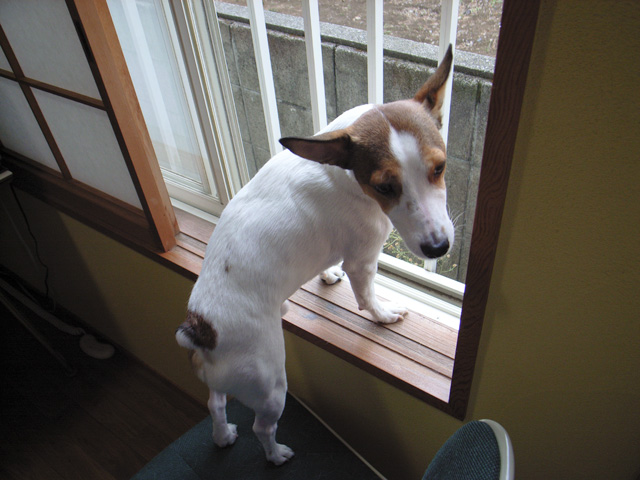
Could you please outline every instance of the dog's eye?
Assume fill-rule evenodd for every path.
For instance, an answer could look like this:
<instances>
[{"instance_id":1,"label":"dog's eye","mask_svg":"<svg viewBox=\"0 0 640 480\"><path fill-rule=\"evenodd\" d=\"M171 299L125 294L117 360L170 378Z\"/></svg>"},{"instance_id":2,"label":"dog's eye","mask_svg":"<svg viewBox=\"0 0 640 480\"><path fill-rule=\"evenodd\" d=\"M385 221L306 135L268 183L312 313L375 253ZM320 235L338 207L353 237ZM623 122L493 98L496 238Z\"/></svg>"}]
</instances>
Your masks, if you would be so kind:
<instances>
[{"instance_id":1,"label":"dog's eye","mask_svg":"<svg viewBox=\"0 0 640 480\"><path fill-rule=\"evenodd\" d=\"M436 178L442 175L445 169L445 163L441 163L441 164L435 166L433 174Z\"/></svg>"},{"instance_id":2,"label":"dog's eye","mask_svg":"<svg viewBox=\"0 0 640 480\"><path fill-rule=\"evenodd\" d=\"M383 183L373 186L373 187L376 191L382 195L387 196L391 195L394 191L393 186L389 183Z\"/></svg>"}]
</instances>

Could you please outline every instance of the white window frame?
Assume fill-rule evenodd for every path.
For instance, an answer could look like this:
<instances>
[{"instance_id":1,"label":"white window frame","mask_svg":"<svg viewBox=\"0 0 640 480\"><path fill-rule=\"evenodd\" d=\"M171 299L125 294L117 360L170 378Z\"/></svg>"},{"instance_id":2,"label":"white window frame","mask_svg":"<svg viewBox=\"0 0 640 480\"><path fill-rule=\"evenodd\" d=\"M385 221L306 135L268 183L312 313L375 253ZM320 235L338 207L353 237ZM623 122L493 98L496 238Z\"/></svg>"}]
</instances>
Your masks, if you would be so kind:
<instances>
[{"instance_id":1,"label":"white window frame","mask_svg":"<svg viewBox=\"0 0 640 480\"><path fill-rule=\"evenodd\" d=\"M172 11L177 24L183 51L191 74L192 86L201 118L207 119L202 129L207 132L209 145L217 152L218 163L214 174L221 177L219 190L224 193L223 203L226 204L250 179L245 157L224 50L222 38L215 9L214 2L206 0L163 0L171 3Z\"/></svg>"},{"instance_id":2,"label":"white window frame","mask_svg":"<svg viewBox=\"0 0 640 480\"><path fill-rule=\"evenodd\" d=\"M195 106L211 162L206 166L209 177L217 184L218 202L212 205L210 201L195 191L185 195L185 189L174 185L169 191L174 201L178 199L180 207L186 205L216 216L221 214L224 207L249 179L236 111L218 23L213 2L201 0L162 0L168 20L172 16L177 37L174 42L185 62L186 68L183 78L184 84L189 86L195 100ZM215 23L210 20L216 18Z\"/></svg>"}]
</instances>

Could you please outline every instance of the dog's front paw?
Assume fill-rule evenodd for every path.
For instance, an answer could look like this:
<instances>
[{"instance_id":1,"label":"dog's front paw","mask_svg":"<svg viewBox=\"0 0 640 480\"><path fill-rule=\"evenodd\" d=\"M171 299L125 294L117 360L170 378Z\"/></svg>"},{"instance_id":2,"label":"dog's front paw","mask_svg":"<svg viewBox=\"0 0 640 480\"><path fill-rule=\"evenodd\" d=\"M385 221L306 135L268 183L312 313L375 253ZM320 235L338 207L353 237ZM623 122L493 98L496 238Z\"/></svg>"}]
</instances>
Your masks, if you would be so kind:
<instances>
[{"instance_id":1,"label":"dog's front paw","mask_svg":"<svg viewBox=\"0 0 640 480\"><path fill-rule=\"evenodd\" d=\"M237 426L234 424L226 424L227 429L216 429L213 433L213 438L214 442L218 447L223 448L234 444L238 436L237 431Z\"/></svg>"},{"instance_id":2,"label":"dog's front paw","mask_svg":"<svg viewBox=\"0 0 640 480\"><path fill-rule=\"evenodd\" d=\"M267 460L277 465L281 465L293 457L294 453L292 449L285 445L280 444L276 444L274 451L267 455Z\"/></svg>"},{"instance_id":3,"label":"dog's front paw","mask_svg":"<svg viewBox=\"0 0 640 480\"><path fill-rule=\"evenodd\" d=\"M342 270L340 266L333 266L326 270L321 273L320 277L326 284L331 285L336 283L342 279L346 273Z\"/></svg>"},{"instance_id":4,"label":"dog's front paw","mask_svg":"<svg viewBox=\"0 0 640 480\"><path fill-rule=\"evenodd\" d=\"M378 307L371 312L374 319L377 323L386 324L396 323L397 322L404 319L408 315L408 311L406 308L390 303L385 302L378 305Z\"/></svg>"}]
</instances>

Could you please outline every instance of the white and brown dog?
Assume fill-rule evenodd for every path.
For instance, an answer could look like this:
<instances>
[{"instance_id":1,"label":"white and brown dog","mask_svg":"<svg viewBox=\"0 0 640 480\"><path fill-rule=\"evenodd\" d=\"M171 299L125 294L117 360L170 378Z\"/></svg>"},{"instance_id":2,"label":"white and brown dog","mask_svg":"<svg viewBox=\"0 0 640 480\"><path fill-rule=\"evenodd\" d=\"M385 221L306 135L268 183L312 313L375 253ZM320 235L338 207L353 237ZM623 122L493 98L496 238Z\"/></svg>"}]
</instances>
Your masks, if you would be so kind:
<instances>
[{"instance_id":1,"label":"white and brown dog","mask_svg":"<svg viewBox=\"0 0 640 480\"><path fill-rule=\"evenodd\" d=\"M211 237L200 274L189 299L187 319L176 331L177 343L193 351L192 361L199 377L210 389L209 409L213 418L213 439L220 448L234 443L237 437L236 426L226 422L226 394L231 395L255 411L254 431L263 445L268 460L278 465L293 457L292 449L275 442L276 427L284 407L287 386L282 321L286 300L303 284L322 271L327 282L337 281L341 272L328 269L342 261L360 309L367 309L378 323L391 323L402 319L407 310L379 302L375 297L373 282L382 246L394 225L411 251L424 258L438 258L450 250L455 230L447 212L444 175L446 164L445 145L439 132L444 86L451 68L452 56L450 47L442 63L412 99L380 105L364 105L345 112L313 138L282 138L281 143L288 149L273 157L229 203Z\"/></svg>"}]
</instances>

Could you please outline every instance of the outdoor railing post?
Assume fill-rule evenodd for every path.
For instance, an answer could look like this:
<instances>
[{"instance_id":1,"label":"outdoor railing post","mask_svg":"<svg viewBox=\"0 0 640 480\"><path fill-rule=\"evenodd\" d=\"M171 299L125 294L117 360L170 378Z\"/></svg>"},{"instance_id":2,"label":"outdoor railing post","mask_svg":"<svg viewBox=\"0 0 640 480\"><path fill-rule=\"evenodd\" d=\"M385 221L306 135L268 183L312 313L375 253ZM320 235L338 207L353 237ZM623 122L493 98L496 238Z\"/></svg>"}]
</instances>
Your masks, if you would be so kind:
<instances>
[{"instance_id":1,"label":"outdoor railing post","mask_svg":"<svg viewBox=\"0 0 640 480\"><path fill-rule=\"evenodd\" d=\"M250 23L255 56L267 133L268 140L271 156L272 156L283 150L279 140L281 136L273 74L270 57L265 19L263 6L261 0L247 0L250 14Z\"/></svg>"},{"instance_id":2,"label":"outdoor railing post","mask_svg":"<svg viewBox=\"0 0 640 480\"><path fill-rule=\"evenodd\" d=\"M383 40L384 36L383 23L383 0L367 0L367 47L368 69L368 99L369 103L379 104L383 103Z\"/></svg>"},{"instance_id":3,"label":"outdoor railing post","mask_svg":"<svg viewBox=\"0 0 640 480\"><path fill-rule=\"evenodd\" d=\"M310 92L314 132L319 131L327 125L327 120L325 92L321 41L318 0L302 0L302 10L304 22L305 38Z\"/></svg>"}]
</instances>

